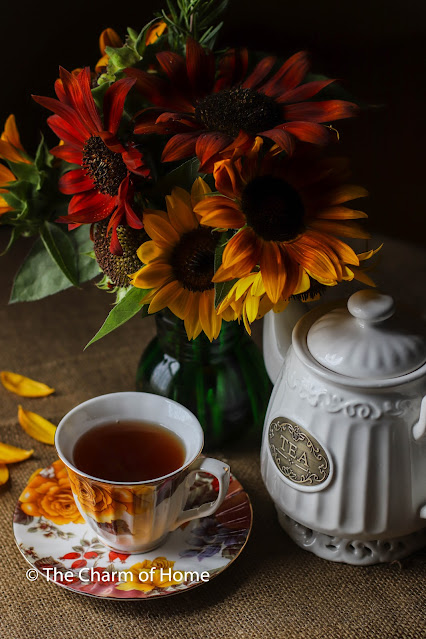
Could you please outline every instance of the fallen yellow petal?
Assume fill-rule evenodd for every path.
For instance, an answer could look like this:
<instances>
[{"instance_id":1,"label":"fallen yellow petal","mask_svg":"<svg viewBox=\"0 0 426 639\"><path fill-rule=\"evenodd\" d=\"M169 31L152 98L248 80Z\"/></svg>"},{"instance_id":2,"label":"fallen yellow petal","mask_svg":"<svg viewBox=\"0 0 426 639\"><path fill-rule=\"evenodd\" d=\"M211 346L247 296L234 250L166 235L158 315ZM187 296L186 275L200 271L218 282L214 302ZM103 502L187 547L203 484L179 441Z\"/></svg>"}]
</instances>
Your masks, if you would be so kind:
<instances>
[{"instance_id":1,"label":"fallen yellow petal","mask_svg":"<svg viewBox=\"0 0 426 639\"><path fill-rule=\"evenodd\" d=\"M9 477L9 471L6 465L4 464L0 464L0 485L2 485L6 483Z\"/></svg>"},{"instance_id":2,"label":"fallen yellow petal","mask_svg":"<svg viewBox=\"0 0 426 639\"><path fill-rule=\"evenodd\" d=\"M38 382L22 375L7 371L2 371L0 374L0 378L3 385L6 389L18 395L25 397L44 397L51 394L56 390L40 382Z\"/></svg>"},{"instance_id":3,"label":"fallen yellow petal","mask_svg":"<svg viewBox=\"0 0 426 639\"><path fill-rule=\"evenodd\" d=\"M53 445L56 428L56 426L41 416L33 412L24 410L21 405L18 408L18 419L20 424L26 433L38 441L48 444Z\"/></svg>"},{"instance_id":4,"label":"fallen yellow petal","mask_svg":"<svg viewBox=\"0 0 426 639\"><path fill-rule=\"evenodd\" d=\"M0 442L0 464L6 464L18 462L28 459L33 454L34 450L27 450L16 447L10 445L4 444Z\"/></svg>"}]
</instances>

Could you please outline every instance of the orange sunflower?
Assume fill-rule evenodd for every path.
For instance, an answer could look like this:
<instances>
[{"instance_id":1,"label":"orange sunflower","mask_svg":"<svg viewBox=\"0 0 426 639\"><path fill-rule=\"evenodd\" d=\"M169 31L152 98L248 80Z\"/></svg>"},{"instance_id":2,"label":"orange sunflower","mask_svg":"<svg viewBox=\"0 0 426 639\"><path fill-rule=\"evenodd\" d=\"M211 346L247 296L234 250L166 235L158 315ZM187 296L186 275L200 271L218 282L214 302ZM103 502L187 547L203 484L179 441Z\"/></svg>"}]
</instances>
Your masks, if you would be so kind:
<instances>
[{"instance_id":1,"label":"orange sunflower","mask_svg":"<svg viewBox=\"0 0 426 639\"><path fill-rule=\"evenodd\" d=\"M224 160L215 164L214 175L219 195L207 195L194 207L201 223L214 228L238 230L226 245L222 258L222 262L213 279L220 282L248 276L259 268L266 293L273 305L295 293L308 276L322 284L331 286L344 279L352 279L354 275L350 267L359 267L359 258L351 248L336 236L366 238L370 236L352 219L368 217L364 213L345 206L351 200L368 195L362 187L344 183L348 176L347 163L340 158L324 160L276 157L271 152L262 157L259 151L234 161Z\"/></svg>"},{"instance_id":2,"label":"orange sunflower","mask_svg":"<svg viewBox=\"0 0 426 639\"><path fill-rule=\"evenodd\" d=\"M179 187L173 189L171 195L166 197L167 213L163 211L144 210L144 218L145 230L151 239L140 246L137 253L144 266L131 277L133 286L145 289L152 289L149 295L150 304L148 313L153 313L168 307L176 316L184 321L186 331L189 339L194 339L204 330L210 341L219 335L222 319L216 312L214 302L215 294L212 280L214 273L214 257L219 235L210 228L201 226L194 211L194 205L207 191L207 186L200 178L194 183L191 194Z\"/></svg>"},{"instance_id":3,"label":"orange sunflower","mask_svg":"<svg viewBox=\"0 0 426 639\"><path fill-rule=\"evenodd\" d=\"M16 180L15 176L12 173L8 168L1 164L0 165L0 193L7 193L9 189L5 188L8 184ZM3 214L13 210L13 206L12 208L0 194L0 217Z\"/></svg>"},{"instance_id":4,"label":"orange sunflower","mask_svg":"<svg viewBox=\"0 0 426 639\"><path fill-rule=\"evenodd\" d=\"M118 48L123 46L123 43L120 37L114 29L110 28L106 28L101 32L99 39L99 46L101 57L98 61L95 67L95 71L100 74L105 72L108 66L109 58L108 54L106 52L106 47Z\"/></svg>"},{"instance_id":5,"label":"orange sunflower","mask_svg":"<svg viewBox=\"0 0 426 639\"><path fill-rule=\"evenodd\" d=\"M261 271L256 271L245 277L238 279L218 306L217 311L226 320L242 320L248 333L251 334L250 324L254 321L261 318L271 310L277 313L283 311L289 302L289 298L283 298L274 304L267 295ZM294 290L293 295L306 302L315 300L319 297L320 293L314 285L312 288L312 282L305 270L301 268L299 280ZM348 281L356 279L367 285L375 287L375 283L368 274L366 267L352 265L345 268L345 275L341 278ZM357 255L360 262L368 260L380 250L381 246L377 248Z\"/></svg>"},{"instance_id":6,"label":"orange sunflower","mask_svg":"<svg viewBox=\"0 0 426 639\"><path fill-rule=\"evenodd\" d=\"M16 163L24 163L31 164L31 162L21 143L19 133L16 124L15 117L12 113L6 120L4 130L0 137L0 158Z\"/></svg>"}]
</instances>

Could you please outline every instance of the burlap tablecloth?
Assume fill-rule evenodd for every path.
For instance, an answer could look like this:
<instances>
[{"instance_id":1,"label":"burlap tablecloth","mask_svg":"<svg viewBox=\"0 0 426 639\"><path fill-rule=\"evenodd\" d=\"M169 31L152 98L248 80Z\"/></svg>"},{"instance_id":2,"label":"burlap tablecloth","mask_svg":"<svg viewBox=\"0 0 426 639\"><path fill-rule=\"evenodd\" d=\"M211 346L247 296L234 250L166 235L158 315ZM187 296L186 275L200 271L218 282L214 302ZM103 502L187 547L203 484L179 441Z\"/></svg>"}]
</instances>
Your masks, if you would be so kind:
<instances>
[{"instance_id":1,"label":"burlap tablecloth","mask_svg":"<svg viewBox=\"0 0 426 639\"><path fill-rule=\"evenodd\" d=\"M2 537L0 556L0 637L11 639L91 639L128 639L133 637L226 639L272 637L323 639L378 638L419 639L426 636L426 551L421 551L400 563L360 568L326 562L296 547L278 525L273 505L262 483L257 450L225 450L216 453L228 459L234 472L251 496L254 512L253 530L246 548L232 566L211 582L184 594L158 600L134 602L100 600L70 592L40 578L34 583L28 582L25 575L28 566L15 545L12 529L12 514L17 498L34 469L50 464L56 457L54 448L33 441L21 429L17 421L18 402L57 423L64 414L78 403L102 393L133 389L135 371L142 349L154 333L153 321L135 318L124 328L102 340L83 354L83 347L102 323L112 299L89 284L82 291L70 290L36 303L7 306L11 280L19 254L0 259L0 369L19 372L54 386L57 390L53 396L37 400L21 399L0 387L0 441L36 450L32 460L11 466L11 479L0 491L0 528ZM421 303L426 271L426 259L421 250L389 242L382 261L387 280L401 297Z\"/></svg>"}]
</instances>

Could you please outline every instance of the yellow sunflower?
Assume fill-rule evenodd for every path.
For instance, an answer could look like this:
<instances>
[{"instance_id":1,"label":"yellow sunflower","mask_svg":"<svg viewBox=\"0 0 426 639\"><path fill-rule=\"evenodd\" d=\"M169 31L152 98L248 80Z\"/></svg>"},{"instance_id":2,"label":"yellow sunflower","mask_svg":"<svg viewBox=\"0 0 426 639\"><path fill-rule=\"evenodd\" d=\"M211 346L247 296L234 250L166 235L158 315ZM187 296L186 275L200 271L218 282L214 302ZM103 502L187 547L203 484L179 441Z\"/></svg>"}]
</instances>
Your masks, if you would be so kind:
<instances>
[{"instance_id":1,"label":"yellow sunflower","mask_svg":"<svg viewBox=\"0 0 426 639\"><path fill-rule=\"evenodd\" d=\"M176 316L184 321L188 339L195 339L203 330L210 341L219 335L222 319L216 312L214 302L215 294L212 280L214 273L214 257L219 235L210 228L201 226L194 210L194 206L207 191L207 186L200 178L194 183L191 194L179 187L173 189L171 195L166 197L167 211L144 210L144 228L151 239L140 246L137 253L144 266L131 277L133 286L145 289L151 289L150 298L149 313L153 313L168 307Z\"/></svg>"},{"instance_id":2,"label":"yellow sunflower","mask_svg":"<svg viewBox=\"0 0 426 639\"><path fill-rule=\"evenodd\" d=\"M214 175L219 195L206 195L194 208L203 225L218 229L236 229L237 231L227 244L223 253L221 265L214 275L213 281L220 282L248 276L259 268L267 296L273 304L286 299L295 293L308 276L319 283L330 286L355 276L352 267L359 267L359 258L349 246L337 237L368 238L369 234L351 220L367 217L365 213L349 208L346 203L368 194L364 188L344 183L349 175L346 162L340 158L321 160L305 157L283 158L271 152L261 157L259 140L256 151L236 160L224 160L215 164Z\"/></svg>"}]
</instances>

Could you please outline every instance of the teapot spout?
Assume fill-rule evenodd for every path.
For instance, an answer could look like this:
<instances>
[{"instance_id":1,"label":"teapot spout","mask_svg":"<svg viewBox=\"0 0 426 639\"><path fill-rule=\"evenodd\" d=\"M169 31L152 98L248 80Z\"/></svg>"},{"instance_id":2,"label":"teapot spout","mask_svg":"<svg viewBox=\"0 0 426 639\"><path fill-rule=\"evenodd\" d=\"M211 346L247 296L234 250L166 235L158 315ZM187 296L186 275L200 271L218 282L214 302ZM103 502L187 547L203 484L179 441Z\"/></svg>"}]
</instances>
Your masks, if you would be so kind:
<instances>
[{"instance_id":1,"label":"teapot spout","mask_svg":"<svg viewBox=\"0 0 426 639\"><path fill-rule=\"evenodd\" d=\"M292 342L292 332L294 327L297 322L309 309L304 303L296 300L291 300L283 312L277 313L271 311L265 315L263 326L263 352L266 369L273 384L275 384L281 369L285 361L286 354Z\"/></svg>"},{"instance_id":2,"label":"teapot spout","mask_svg":"<svg viewBox=\"0 0 426 639\"><path fill-rule=\"evenodd\" d=\"M413 427L412 432L413 436L416 441L422 440L426 435L426 395L422 400L421 404L419 420ZM426 516L425 514L420 516Z\"/></svg>"}]
</instances>

